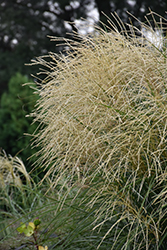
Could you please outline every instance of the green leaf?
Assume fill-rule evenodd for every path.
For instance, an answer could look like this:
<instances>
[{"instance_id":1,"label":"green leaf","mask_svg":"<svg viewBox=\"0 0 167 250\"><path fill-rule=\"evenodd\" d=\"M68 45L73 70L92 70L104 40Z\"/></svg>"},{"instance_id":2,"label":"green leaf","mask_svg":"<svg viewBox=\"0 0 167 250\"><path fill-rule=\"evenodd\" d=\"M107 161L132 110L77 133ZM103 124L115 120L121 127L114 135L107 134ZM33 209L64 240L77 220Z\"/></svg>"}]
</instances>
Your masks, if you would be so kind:
<instances>
[{"instance_id":1,"label":"green leaf","mask_svg":"<svg viewBox=\"0 0 167 250\"><path fill-rule=\"evenodd\" d=\"M27 228L25 228L23 232L25 235L25 236L29 237L34 233L34 229L29 225L28 224Z\"/></svg>"},{"instance_id":2,"label":"green leaf","mask_svg":"<svg viewBox=\"0 0 167 250\"><path fill-rule=\"evenodd\" d=\"M19 233L23 233L26 234L24 235L28 237L31 236L34 232L34 231L33 227L29 225L26 227L26 224L22 223L24 224L20 224L22 225L18 228L17 229L17 230Z\"/></svg>"},{"instance_id":3,"label":"green leaf","mask_svg":"<svg viewBox=\"0 0 167 250\"><path fill-rule=\"evenodd\" d=\"M23 233L26 228L26 225L25 224L21 224L21 226L17 228L17 230L19 233Z\"/></svg>"}]
</instances>

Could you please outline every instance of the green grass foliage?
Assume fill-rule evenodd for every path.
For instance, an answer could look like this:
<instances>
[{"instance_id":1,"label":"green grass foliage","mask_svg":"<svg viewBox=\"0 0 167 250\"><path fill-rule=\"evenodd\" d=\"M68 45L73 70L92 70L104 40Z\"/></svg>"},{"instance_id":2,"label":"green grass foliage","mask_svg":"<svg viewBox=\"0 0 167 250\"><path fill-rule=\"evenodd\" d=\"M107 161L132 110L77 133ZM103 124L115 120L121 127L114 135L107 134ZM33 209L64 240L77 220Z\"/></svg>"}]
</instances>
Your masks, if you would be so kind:
<instances>
[{"instance_id":1,"label":"green grass foliage","mask_svg":"<svg viewBox=\"0 0 167 250\"><path fill-rule=\"evenodd\" d=\"M84 211L86 218L82 219L83 227L87 228L87 219L90 215L89 232L85 238L85 244L92 244L82 249L126 249L165 250L167 242L167 142L167 64L165 47L158 48L143 36L138 36L139 30L133 26L127 30L119 18L115 17L115 24L110 22L111 32L106 32L98 28L93 36L84 36L78 41L63 40L67 47L66 55L61 56L51 53L46 57L39 57L34 63L43 66L46 77L41 83L40 96L36 110L33 114L36 121L40 122L41 126L35 136L35 144L42 146L42 150L38 152L38 164L47 171L46 176L50 177L52 188L59 187L60 180L64 179L62 190L67 184L70 190L75 190L70 204L74 204L79 210ZM62 208L71 193L68 188L61 203ZM140 24L153 34L153 28L147 24ZM77 222L75 231L82 230ZM156 27L160 27L161 23L155 22ZM116 25L122 28L120 32Z\"/></svg>"},{"instance_id":2,"label":"green grass foliage","mask_svg":"<svg viewBox=\"0 0 167 250\"><path fill-rule=\"evenodd\" d=\"M4 152L1 152L0 157L0 249L6 249L4 250L15 249L34 249L34 246L32 246L32 242L24 236L19 234L17 230L21 223L27 223L31 221L36 220L38 216L41 218L44 223L44 226L40 228L40 241L46 241L46 234L42 233L43 230L46 230L46 226L48 225L46 214L50 208L52 204L44 195L47 189L45 185L39 188L38 187L28 173L24 164L21 159L15 156L8 155ZM53 215L50 211L50 220ZM55 208L55 201L54 203L54 210Z\"/></svg>"}]
</instances>

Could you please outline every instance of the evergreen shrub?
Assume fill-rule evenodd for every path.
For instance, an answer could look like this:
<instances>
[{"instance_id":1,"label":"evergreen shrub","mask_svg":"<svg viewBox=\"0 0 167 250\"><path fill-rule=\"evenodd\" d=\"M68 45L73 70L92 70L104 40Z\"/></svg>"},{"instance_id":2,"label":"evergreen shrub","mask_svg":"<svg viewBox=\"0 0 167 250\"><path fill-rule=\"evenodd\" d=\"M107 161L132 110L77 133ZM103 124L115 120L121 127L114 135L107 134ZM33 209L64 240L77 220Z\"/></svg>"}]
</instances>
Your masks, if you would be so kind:
<instances>
[{"instance_id":1,"label":"evergreen shrub","mask_svg":"<svg viewBox=\"0 0 167 250\"><path fill-rule=\"evenodd\" d=\"M28 165L27 158L31 156L31 155L36 152L32 150L30 146L31 142L31 135L38 125L35 124L31 125L33 119L30 117L26 117L34 108L34 106L38 98L38 94L33 94L35 85L28 77L23 75L17 72L10 80L8 86L8 91L4 92L1 97L0 106L0 148L4 150L9 154L13 156L17 155L22 158L23 162ZM31 87L29 86L23 86L23 84L30 82ZM28 135L24 134L30 134Z\"/></svg>"}]
</instances>

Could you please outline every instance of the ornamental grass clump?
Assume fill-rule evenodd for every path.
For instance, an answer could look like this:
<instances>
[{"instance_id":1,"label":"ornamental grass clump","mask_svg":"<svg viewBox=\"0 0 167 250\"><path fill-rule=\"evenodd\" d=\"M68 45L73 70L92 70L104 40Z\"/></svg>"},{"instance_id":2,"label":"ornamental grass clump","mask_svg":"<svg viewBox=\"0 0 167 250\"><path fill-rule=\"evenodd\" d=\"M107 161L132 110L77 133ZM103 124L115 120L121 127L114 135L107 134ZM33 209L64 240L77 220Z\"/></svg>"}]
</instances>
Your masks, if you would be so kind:
<instances>
[{"instance_id":1,"label":"ornamental grass clump","mask_svg":"<svg viewBox=\"0 0 167 250\"><path fill-rule=\"evenodd\" d=\"M68 49L65 55L61 56L51 53L46 57L39 57L34 63L43 66L46 77L41 83L40 92L40 99L33 115L35 120L41 122L41 127L35 135L35 144L42 146L42 150L38 152L40 166L45 169L52 182L52 187L55 188L64 177L64 186L68 184L71 188L75 187L77 191L74 196L73 201L84 191L84 195L78 203L78 207L84 205L86 212L94 211L94 219L92 223L93 232L103 231L103 237L99 238L97 248L102 249L103 244L107 239L109 244L107 249L166 249L167 239L167 167L167 67L165 41L165 36L161 42L161 47L157 47L138 29L132 26L126 29L124 24L116 17L116 23L121 31L118 30L115 24L109 21L112 30L108 33L98 28L93 36L80 37L79 41L63 40ZM140 28L154 32L148 21L148 25L142 23ZM160 24L153 18L156 27L162 28L162 17Z\"/></svg>"}]
</instances>

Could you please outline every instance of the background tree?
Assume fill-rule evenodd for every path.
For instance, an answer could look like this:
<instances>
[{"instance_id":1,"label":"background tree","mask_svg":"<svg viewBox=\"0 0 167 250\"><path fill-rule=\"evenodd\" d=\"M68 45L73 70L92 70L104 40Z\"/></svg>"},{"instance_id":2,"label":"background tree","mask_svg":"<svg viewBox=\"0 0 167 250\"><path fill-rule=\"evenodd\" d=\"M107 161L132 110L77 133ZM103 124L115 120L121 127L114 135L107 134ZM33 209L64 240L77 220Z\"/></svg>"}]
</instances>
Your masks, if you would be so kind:
<instances>
[{"instance_id":1,"label":"background tree","mask_svg":"<svg viewBox=\"0 0 167 250\"><path fill-rule=\"evenodd\" d=\"M1 15L0 20L0 52L1 54L0 63L1 94L6 87L9 79L16 71L25 74L29 74L37 71L36 68L25 67L24 63L30 62L31 59L35 57L46 53L49 51L54 51L58 50L55 45L55 43L51 43L49 38L46 36L66 36L66 32L76 29L74 24L66 25L65 21L71 22L82 17L86 18L88 5L91 1L86 0L82 1L63 1L45 0L41 1L35 0L19 0L11 0L7 1L3 1L0 5L0 11Z\"/></svg>"},{"instance_id":2,"label":"background tree","mask_svg":"<svg viewBox=\"0 0 167 250\"><path fill-rule=\"evenodd\" d=\"M48 0L10 0L6 1L1 1L0 8L1 17L0 18L0 54L1 52L0 64L1 94L6 86L9 79L14 73L19 71L24 74L29 74L38 71L35 67L33 68L25 67L24 64L37 56L44 54L49 51L55 52L59 49L55 47L55 43L51 43L49 38L46 36L61 36L68 37L67 33L73 31L71 30L78 31L73 21L81 19L81 17L86 18L90 18L91 11L96 8L96 9L100 16L100 20L107 24L107 18L101 13L103 12L110 17L110 13L116 11L120 17L125 22L127 22L129 17L126 12L127 10L137 17L142 20L147 12L149 7L158 14L165 16L165 11L167 8L167 2L162 0L158 1L154 0L130 0L132 1L124 0L93 0L95 1L89 0ZM68 26L65 21L70 22Z\"/></svg>"}]
</instances>

